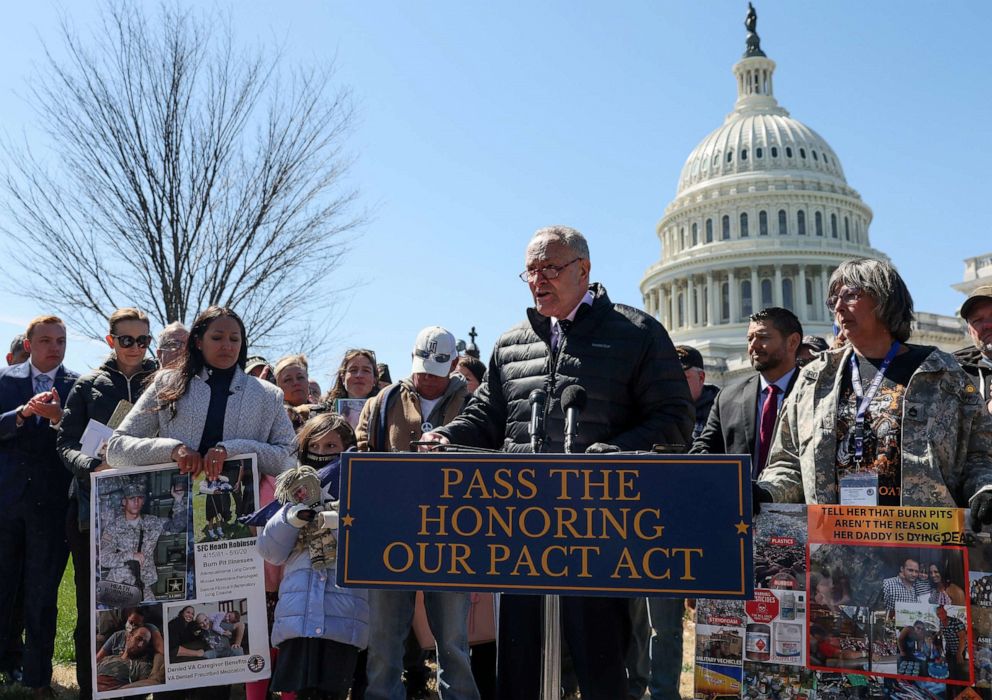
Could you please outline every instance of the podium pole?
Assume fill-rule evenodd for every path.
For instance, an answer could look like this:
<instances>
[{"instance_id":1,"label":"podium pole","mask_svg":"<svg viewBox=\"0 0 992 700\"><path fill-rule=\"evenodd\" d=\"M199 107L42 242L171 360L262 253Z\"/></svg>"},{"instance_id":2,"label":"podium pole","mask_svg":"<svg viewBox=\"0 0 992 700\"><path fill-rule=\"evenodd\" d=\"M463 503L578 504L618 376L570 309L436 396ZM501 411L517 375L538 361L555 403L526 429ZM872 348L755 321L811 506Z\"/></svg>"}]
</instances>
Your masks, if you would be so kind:
<instances>
[{"instance_id":1,"label":"podium pole","mask_svg":"<svg viewBox=\"0 0 992 700\"><path fill-rule=\"evenodd\" d=\"M543 636L543 644L541 700L560 700L561 694L561 644L560 601L558 595L548 595L544 597L543 612L544 623Z\"/></svg>"}]
</instances>

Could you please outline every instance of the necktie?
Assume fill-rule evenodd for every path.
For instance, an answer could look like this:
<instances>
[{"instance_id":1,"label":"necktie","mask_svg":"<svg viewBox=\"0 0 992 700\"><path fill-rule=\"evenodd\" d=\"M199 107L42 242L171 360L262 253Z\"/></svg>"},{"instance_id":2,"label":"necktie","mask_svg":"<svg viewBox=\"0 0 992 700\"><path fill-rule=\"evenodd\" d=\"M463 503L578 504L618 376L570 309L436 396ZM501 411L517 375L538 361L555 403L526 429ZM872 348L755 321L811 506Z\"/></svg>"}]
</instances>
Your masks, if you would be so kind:
<instances>
[{"instance_id":1,"label":"necktie","mask_svg":"<svg viewBox=\"0 0 992 700\"><path fill-rule=\"evenodd\" d=\"M34 379L35 394L49 391L52 386L52 380L50 376L46 374L38 374ZM41 416L35 416L35 422L40 424L42 420Z\"/></svg>"},{"instance_id":2,"label":"necktie","mask_svg":"<svg viewBox=\"0 0 992 700\"><path fill-rule=\"evenodd\" d=\"M52 385L52 380L50 376L46 374L38 374L34 379L34 384L35 392L38 393L46 392L50 390Z\"/></svg>"},{"instance_id":3,"label":"necktie","mask_svg":"<svg viewBox=\"0 0 992 700\"><path fill-rule=\"evenodd\" d=\"M777 395L780 390L778 386L771 384L765 390L766 396L762 408L760 420L758 461L755 472L756 477L766 465L778 410L778 404Z\"/></svg>"}]
</instances>

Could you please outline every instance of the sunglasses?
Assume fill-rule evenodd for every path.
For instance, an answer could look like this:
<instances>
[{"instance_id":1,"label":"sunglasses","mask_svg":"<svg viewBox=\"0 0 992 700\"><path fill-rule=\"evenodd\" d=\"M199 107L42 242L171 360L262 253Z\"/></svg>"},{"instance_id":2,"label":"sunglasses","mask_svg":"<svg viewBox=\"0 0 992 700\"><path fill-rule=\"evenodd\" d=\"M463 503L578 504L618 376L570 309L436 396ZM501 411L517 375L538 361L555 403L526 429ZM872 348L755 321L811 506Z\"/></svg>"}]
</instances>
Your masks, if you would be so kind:
<instances>
[{"instance_id":1,"label":"sunglasses","mask_svg":"<svg viewBox=\"0 0 992 700\"><path fill-rule=\"evenodd\" d=\"M439 362L446 362L450 361L452 357L450 353L432 354L425 350L415 349L412 354L422 359L429 359L433 358L434 361Z\"/></svg>"},{"instance_id":2,"label":"sunglasses","mask_svg":"<svg viewBox=\"0 0 992 700\"><path fill-rule=\"evenodd\" d=\"M152 337L149 335L141 335L136 337L129 335L114 335L113 338L119 343L121 347L127 349L137 344L139 348L148 348L152 341Z\"/></svg>"}]
</instances>

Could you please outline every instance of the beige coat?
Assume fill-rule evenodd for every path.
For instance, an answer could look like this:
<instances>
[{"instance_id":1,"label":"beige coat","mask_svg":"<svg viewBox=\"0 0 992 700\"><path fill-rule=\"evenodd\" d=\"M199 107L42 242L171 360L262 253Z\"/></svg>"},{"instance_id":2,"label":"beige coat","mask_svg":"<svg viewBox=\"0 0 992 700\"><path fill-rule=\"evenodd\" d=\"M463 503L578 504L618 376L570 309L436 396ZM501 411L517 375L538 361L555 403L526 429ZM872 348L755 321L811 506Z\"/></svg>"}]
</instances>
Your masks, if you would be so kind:
<instances>
[{"instance_id":1,"label":"beige coat","mask_svg":"<svg viewBox=\"0 0 992 700\"><path fill-rule=\"evenodd\" d=\"M447 389L426 420L422 415L420 399L408 378L395 385L388 387L364 404L356 434L359 451L392 452L415 451L410 442L419 440L423 433L424 422L429 422L432 429L441 427L456 417L464 407L468 396L465 381L460 377L456 376L451 378ZM381 445L378 440L382 401L391 396L385 418L385 439Z\"/></svg>"}]
</instances>

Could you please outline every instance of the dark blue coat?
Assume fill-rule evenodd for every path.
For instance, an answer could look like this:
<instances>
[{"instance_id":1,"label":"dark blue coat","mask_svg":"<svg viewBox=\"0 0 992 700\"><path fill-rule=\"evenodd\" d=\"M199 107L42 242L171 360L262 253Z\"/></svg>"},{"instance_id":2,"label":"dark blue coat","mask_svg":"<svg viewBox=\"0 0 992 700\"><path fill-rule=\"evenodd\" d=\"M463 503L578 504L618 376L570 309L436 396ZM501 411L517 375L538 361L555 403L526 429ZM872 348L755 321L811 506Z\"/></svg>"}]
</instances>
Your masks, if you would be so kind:
<instances>
[{"instance_id":1,"label":"dark blue coat","mask_svg":"<svg viewBox=\"0 0 992 700\"><path fill-rule=\"evenodd\" d=\"M0 369L0 511L20 501L25 501L40 506L64 509L67 504L69 487L72 476L65 468L56 450L57 431L52 428L48 420L29 417L19 429L16 425L16 411L36 394L31 379L30 361ZM61 365L57 371L54 386L63 405L79 375Z\"/></svg>"}]
</instances>

